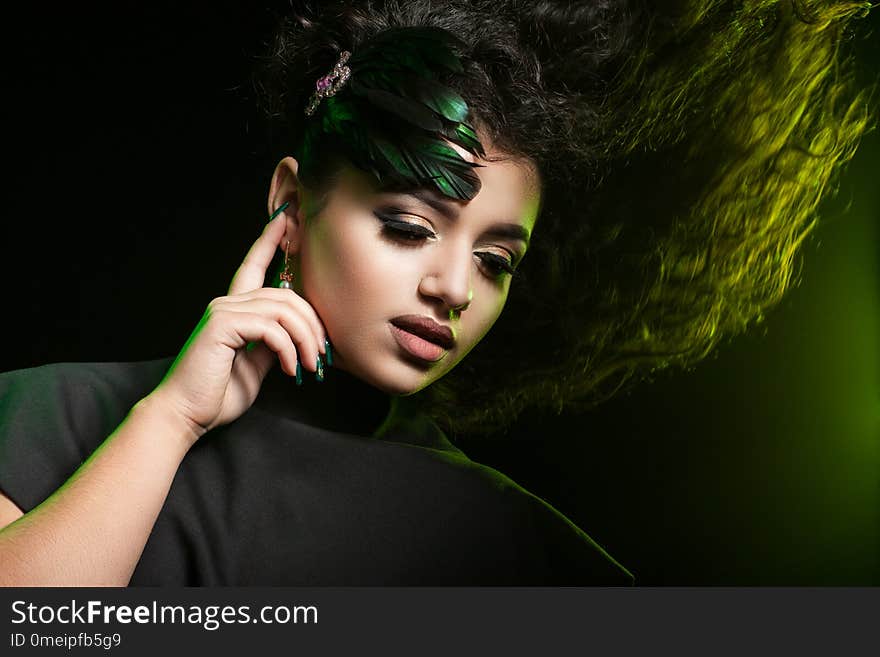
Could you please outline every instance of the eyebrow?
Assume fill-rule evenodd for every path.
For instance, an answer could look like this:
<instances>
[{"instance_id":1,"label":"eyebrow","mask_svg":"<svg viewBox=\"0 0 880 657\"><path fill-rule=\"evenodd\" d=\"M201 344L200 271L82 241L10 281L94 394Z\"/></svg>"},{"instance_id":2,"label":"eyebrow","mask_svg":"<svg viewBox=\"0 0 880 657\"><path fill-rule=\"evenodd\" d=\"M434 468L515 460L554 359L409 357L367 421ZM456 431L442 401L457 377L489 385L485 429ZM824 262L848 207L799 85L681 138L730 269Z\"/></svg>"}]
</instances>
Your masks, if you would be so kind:
<instances>
[{"instance_id":1,"label":"eyebrow","mask_svg":"<svg viewBox=\"0 0 880 657\"><path fill-rule=\"evenodd\" d=\"M459 210L451 203L440 198L430 190L421 188L404 190L390 193L413 197L451 219L458 218ZM502 223L495 224L486 231L486 235L523 241L527 247L530 241L530 234L522 225L515 223Z\"/></svg>"}]
</instances>

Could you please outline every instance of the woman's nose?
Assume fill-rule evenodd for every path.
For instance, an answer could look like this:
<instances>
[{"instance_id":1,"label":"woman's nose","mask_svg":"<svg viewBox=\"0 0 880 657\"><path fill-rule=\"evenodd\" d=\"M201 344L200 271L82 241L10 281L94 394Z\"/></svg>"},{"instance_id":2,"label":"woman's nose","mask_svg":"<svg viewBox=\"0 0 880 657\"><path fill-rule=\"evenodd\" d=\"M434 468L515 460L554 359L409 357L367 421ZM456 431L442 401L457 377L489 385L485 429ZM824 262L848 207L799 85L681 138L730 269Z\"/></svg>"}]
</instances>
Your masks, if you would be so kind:
<instances>
[{"instance_id":1,"label":"woman's nose","mask_svg":"<svg viewBox=\"0 0 880 657\"><path fill-rule=\"evenodd\" d=\"M437 258L434 264L422 279L418 290L424 295L440 300L445 307L444 311L460 311L466 309L473 297L473 292L471 279L472 265L471 261L472 256L468 250L467 257L458 254Z\"/></svg>"}]
</instances>

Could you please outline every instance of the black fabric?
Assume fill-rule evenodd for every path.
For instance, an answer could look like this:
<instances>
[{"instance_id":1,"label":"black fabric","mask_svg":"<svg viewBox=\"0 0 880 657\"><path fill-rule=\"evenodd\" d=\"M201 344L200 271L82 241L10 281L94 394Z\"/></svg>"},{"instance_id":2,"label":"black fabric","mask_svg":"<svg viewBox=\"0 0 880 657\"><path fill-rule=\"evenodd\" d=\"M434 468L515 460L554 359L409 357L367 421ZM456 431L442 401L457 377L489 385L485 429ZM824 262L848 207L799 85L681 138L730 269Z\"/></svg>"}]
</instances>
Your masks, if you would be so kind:
<instances>
[{"instance_id":1,"label":"black fabric","mask_svg":"<svg viewBox=\"0 0 880 657\"><path fill-rule=\"evenodd\" d=\"M322 384L308 377L300 388L276 366L268 376L253 407L234 422L206 434L184 457L130 584L134 585L632 585L632 576L562 514L497 471L469 460L425 415L403 415L407 421L380 426L390 400L383 393L338 370L329 369ZM0 374L0 489L26 513L41 503L67 479L124 418L132 406L158 384L173 359L131 363L61 363Z\"/></svg>"}]
</instances>

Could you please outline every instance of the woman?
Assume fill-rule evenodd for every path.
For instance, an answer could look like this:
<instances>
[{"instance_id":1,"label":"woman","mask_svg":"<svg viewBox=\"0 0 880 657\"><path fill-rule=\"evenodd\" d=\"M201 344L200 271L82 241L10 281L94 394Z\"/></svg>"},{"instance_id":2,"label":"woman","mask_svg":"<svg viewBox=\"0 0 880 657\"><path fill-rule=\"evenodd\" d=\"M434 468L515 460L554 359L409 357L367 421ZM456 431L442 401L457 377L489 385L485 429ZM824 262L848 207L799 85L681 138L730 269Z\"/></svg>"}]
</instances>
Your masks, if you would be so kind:
<instances>
[{"instance_id":1,"label":"woman","mask_svg":"<svg viewBox=\"0 0 880 657\"><path fill-rule=\"evenodd\" d=\"M216 299L166 375L168 362L6 376L13 407L23 408L36 382L55 385L61 404L102 409L83 414L89 427L57 428L73 442L67 465L128 416L66 485L37 507L63 480L30 483L32 450L16 447L15 429L31 430L37 408L6 432L7 466L0 487L27 502L20 508L7 498L1 547L7 581L57 582L60 563L73 583L627 583L630 575L563 517L501 476L468 462L425 418L428 412L449 430L492 430L506 425L527 405L601 399L642 368L689 364L777 299L787 284L793 250L808 229L809 212L835 165L846 158L865 121L846 113L835 136L807 121L780 123L772 114L788 115L810 97L775 93L828 77L827 61L766 86L767 75L737 78L728 66L731 51L763 62L789 33L811 35L812 53L834 52L835 33L859 7L846 2L818 17L823 31L774 6L749 7L734 19L726 7L650 20L641 5L571 9L549 3L527 8L516 5L391 3L290 22L279 36L274 67L286 83L268 108L287 117L297 157L283 158L269 187L269 212L282 211L253 246L224 298ZM662 160L687 162L667 177L642 175L639 200L620 183L640 173L626 160L646 143L658 155L642 156L644 171L664 172ZM271 256L285 252L294 291L261 288ZM784 148L806 134L833 147L814 162ZM33 550L52 534L81 548L72 571L56 551ZM389 25L437 27L464 38L460 46L435 31L385 33ZM270 368L276 360L295 386L305 370L325 379L295 388ZM815 173L811 187L784 184L788 170ZM424 62L398 68L416 51L432 72L409 84ZM742 122L710 132L718 114ZM317 79L334 94L308 98ZM665 55L663 48L683 35L692 38ZM681 140L683 125L697 132L701 139ZM462 76L447 51L461 50ZM717 60L703 62L694 53L717 51ZM692 195L660 193L674 183ZM710 158L720 143L731 156ZM749 215L768 219L762 232ZM377 81L391 66L399 76ZM702 76L686 75L698 60ZM322 373L324 356L337 368ZM514 267L522 284L510 286Z\"/></svg>"}]
</instances>

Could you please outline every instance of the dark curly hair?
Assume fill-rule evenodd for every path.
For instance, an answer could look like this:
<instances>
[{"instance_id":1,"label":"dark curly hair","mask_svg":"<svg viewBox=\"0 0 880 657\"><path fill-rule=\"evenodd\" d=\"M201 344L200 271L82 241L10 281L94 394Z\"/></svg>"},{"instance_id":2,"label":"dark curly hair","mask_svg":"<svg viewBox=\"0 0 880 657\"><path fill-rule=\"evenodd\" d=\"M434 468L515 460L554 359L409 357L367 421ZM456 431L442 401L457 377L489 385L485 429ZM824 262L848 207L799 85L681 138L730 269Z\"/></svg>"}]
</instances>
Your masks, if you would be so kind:
<instances>
[{"instance_id":1,"label":"dark curly hair","mask_svg":"<svg viewBox=\"0 0 880 657\"><path fill-rule=\"evenodd\" d=\"M874 88L856 88L849 56L840 49L852 35L853 19L866 16L871 3L847 0L813 2L766 0L531 2L524 0L388 0L307 5L300 2L283 21L254 80L262 108L280 125L278 149L294 153L305 119L303 112L315 80L331 68L341 50L356 50L373 36L392 26L437 26L463 39L465 74L452 83L469 105L471 119L503 152L533 160L542 178L543 204L529 250L511 286L507 306L488 336L450 373L415 396L453 438L462 433L490 435L506 427L527 407L584 410L666 367L691 368L722 341L756 324L797 280L797 249L817 223L817 204L830 191L841 166L850 159L872 116ZM327 181L337 161L301 162L302 172Z\"/></svg>"}]
</instances>

